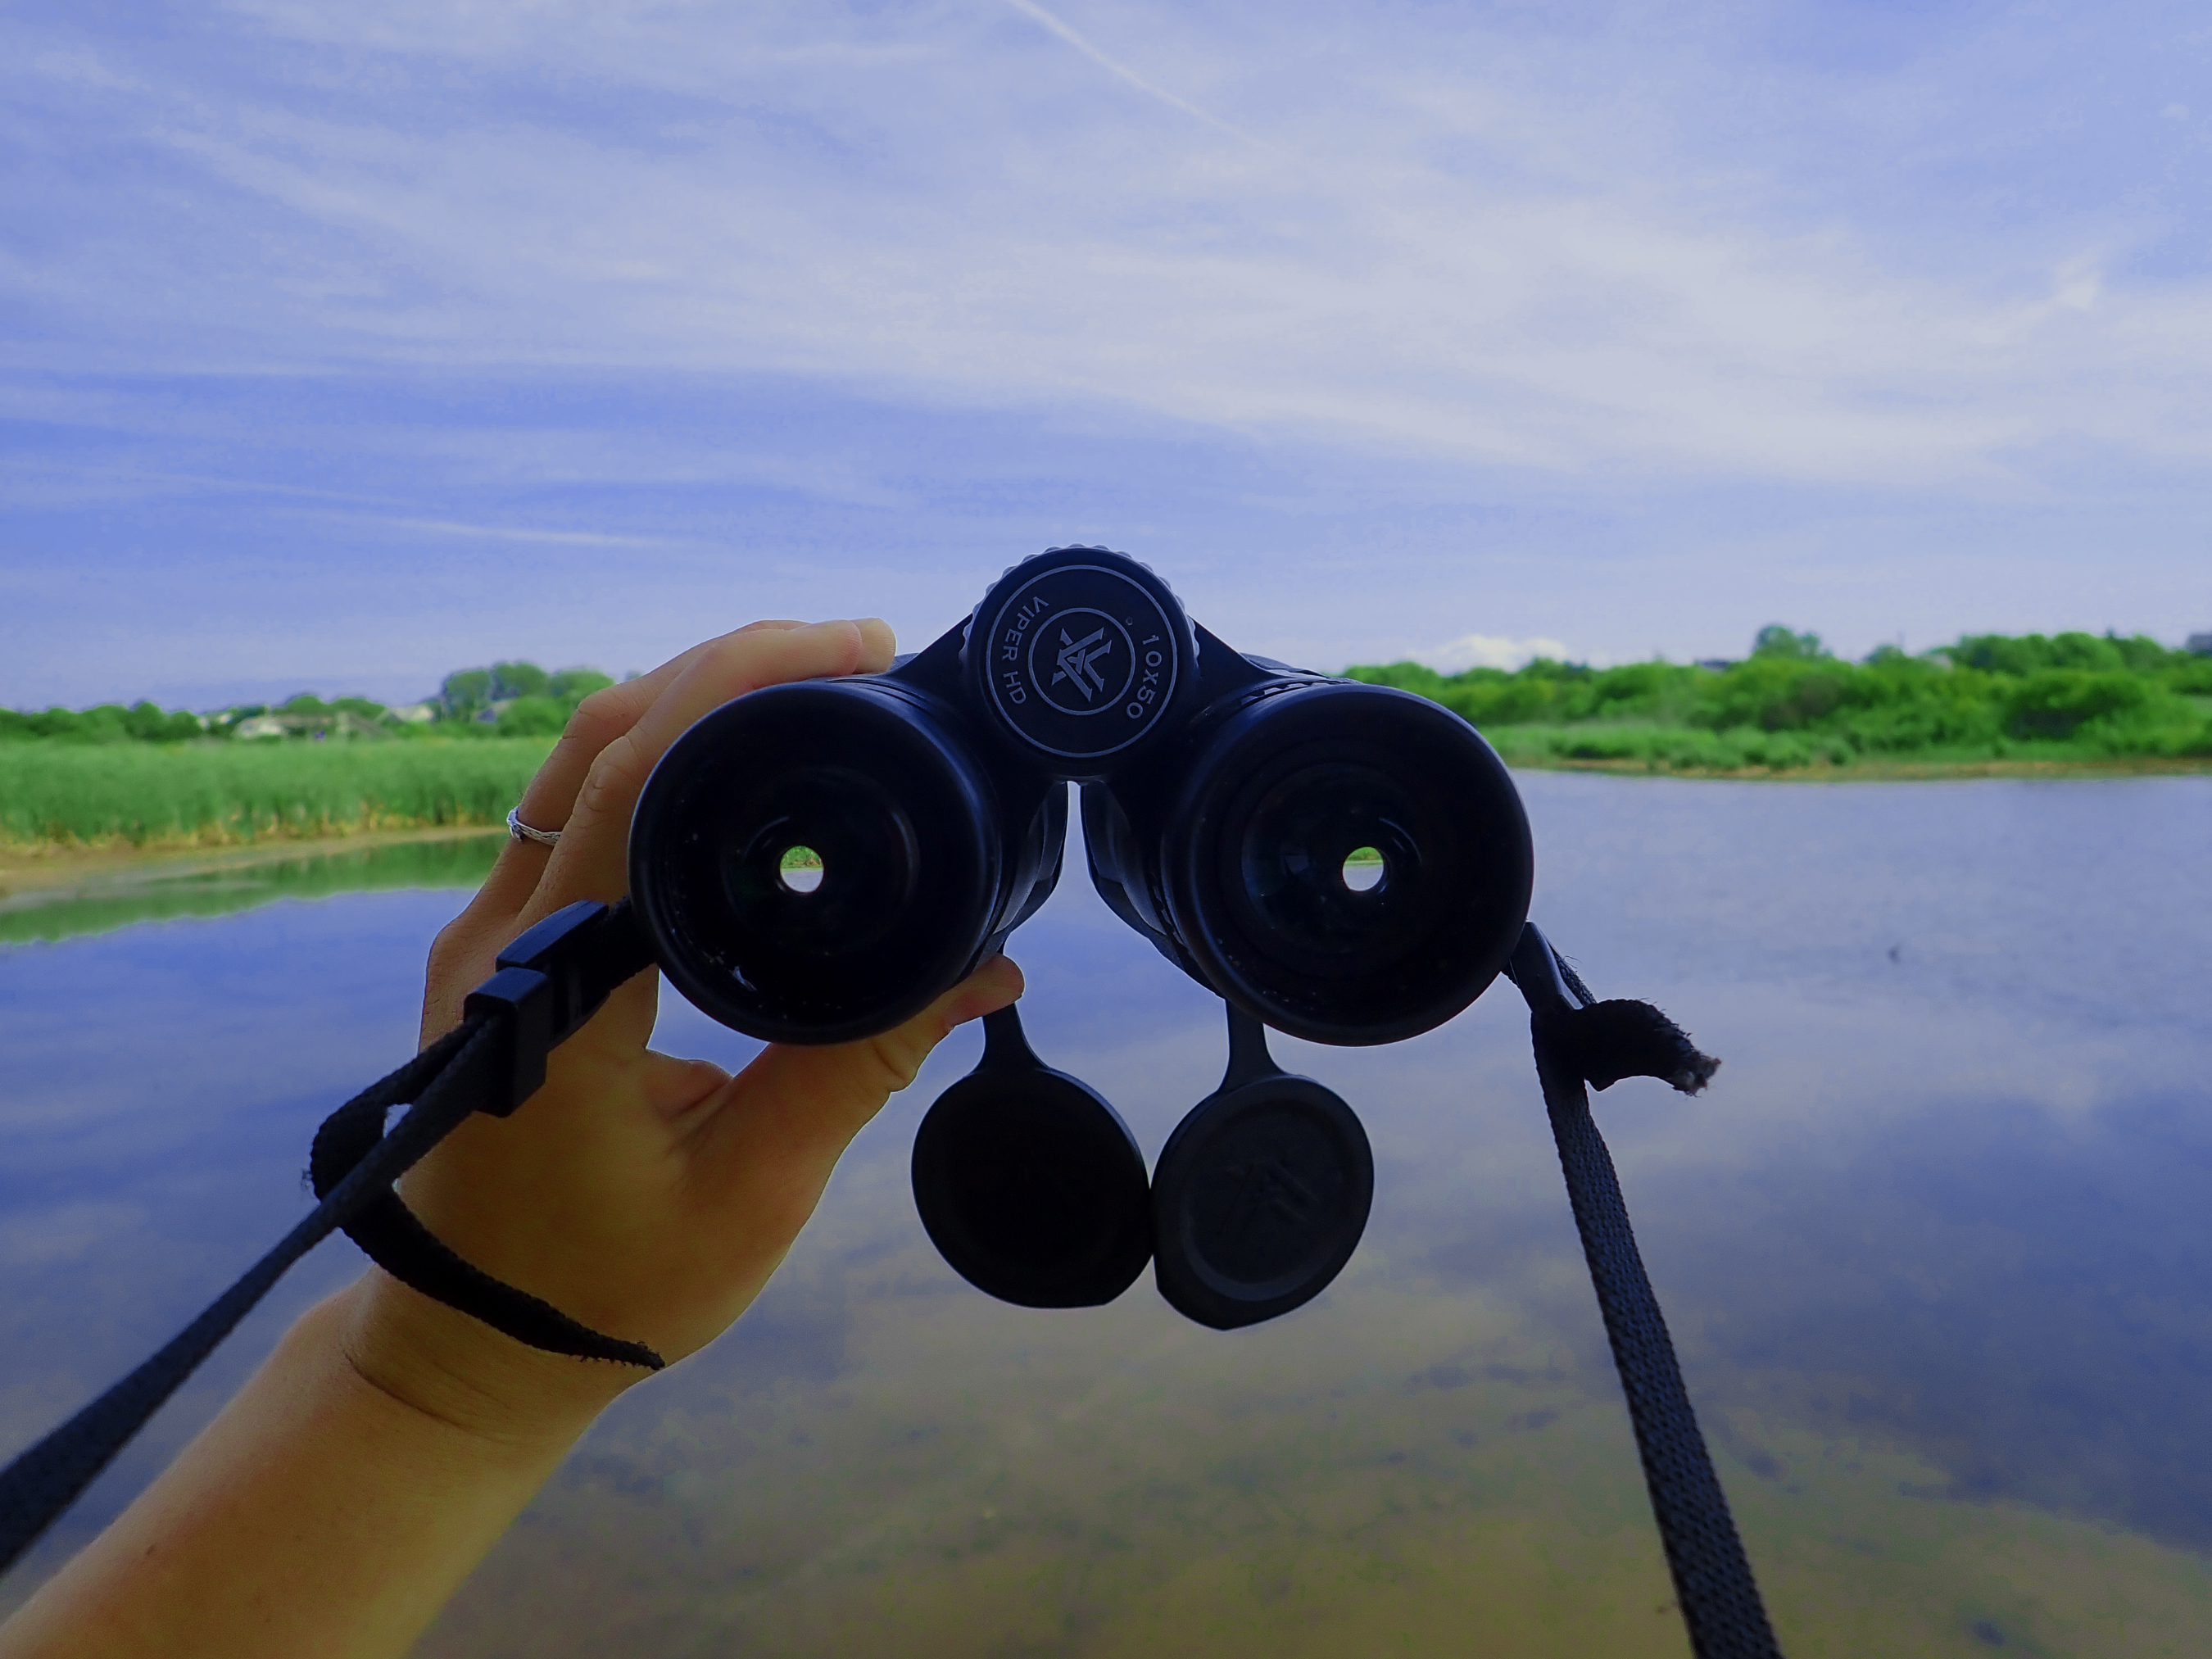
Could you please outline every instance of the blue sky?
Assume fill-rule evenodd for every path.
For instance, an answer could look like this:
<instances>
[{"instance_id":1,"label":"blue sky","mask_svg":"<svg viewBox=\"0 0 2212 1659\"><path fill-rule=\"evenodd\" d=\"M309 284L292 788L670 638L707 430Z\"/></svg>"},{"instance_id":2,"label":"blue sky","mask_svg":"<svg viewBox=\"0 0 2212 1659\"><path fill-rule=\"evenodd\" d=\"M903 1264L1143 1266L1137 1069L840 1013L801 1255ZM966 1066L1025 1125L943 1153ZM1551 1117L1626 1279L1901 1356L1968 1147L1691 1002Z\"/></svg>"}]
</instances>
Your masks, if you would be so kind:
<instances>
[{"instance_id":1,"label":"blue sky","mask_svg":"<svg viewBox=\"0 0 2212 1659\"><path fill-rule=\"evenodd\" d=\"M0 703L153 697L191 707L301 690L417 696L449 667L511 655L626 671L754 615L884 614L916 645L957 619L1005 563L1051 543L1101 540L1150 560L1231 641L1322 667L1397 656L1511 661L1541 641L1590 660L1740 653L1763 622L1816 629L1848 653L1975 630L2115 627L2174 641L2212 623L2206 484L2212 453L2212 17L2199 4L1795 1L1601 4L684 3L270 0L182 8L80 0L0 10Z\"/></svg>"}]
</instances>

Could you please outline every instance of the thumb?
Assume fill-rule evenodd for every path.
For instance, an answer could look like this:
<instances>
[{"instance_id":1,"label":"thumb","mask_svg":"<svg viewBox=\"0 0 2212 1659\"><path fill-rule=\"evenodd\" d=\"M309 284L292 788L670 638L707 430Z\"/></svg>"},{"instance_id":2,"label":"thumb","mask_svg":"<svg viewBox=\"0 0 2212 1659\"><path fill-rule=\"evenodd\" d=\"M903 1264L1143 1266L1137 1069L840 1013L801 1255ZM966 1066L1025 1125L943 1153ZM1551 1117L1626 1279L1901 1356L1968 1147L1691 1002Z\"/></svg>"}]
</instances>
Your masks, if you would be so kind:
<instances>
[{"instance_id":1,"label":"thumb","mask_svg":"<svg viewBox=\"0 0 2212 1659\"><path fill-rule=\"evenodd\" d=\"M698 1172L717 1186L716 1176L744 1182L744 1167L765 1161L796 1172L795 1164L812 1164L822 1182L854 1135L876 1115L890 1095L909 1085L931 1052L956 1026L1009 1006L1021 996L1025 983L1018 966L1000 955L904 1024L870 1039L828 1046L770 1045L732 1082L727 1103L708 1128L700 1153L708 1164L724 1164L722 1170Z\"/></svg>"}]
</instances>

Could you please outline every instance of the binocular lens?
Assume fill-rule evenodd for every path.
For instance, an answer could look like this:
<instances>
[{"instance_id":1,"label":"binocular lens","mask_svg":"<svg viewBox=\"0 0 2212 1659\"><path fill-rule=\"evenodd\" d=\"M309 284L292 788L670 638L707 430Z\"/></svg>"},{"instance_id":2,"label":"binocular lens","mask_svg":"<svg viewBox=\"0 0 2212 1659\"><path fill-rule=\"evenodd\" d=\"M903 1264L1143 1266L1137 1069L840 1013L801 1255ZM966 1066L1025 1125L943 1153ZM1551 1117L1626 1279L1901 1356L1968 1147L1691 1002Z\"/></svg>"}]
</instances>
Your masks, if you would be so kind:
<instances>
[{"instance_id":1,"label":"binocular lens","mask_svg":"<svg viewBox=\"0 0 2212 1659\"><path fill-rule=\"evenodd\" d=\"M739 782L727 801L721 880L732 923L785 951L817 953L833 940L847 951L860 951L883 935L913 899L920 853L910 816L881 784L848 766L802 767L763 781L748 794Z\"/></svg>"},{"instance_id":2,"label":"binocular lens","mask_svg":"<svg viewBox=\"0 0 2212 1659\"><path fill-rule=\"evenodd\" d=\"M1170 818L1162 869L1176 933L1212 983L1280 1030L1311 1040L1345 1045L1394 1042L1432 1028L1465 1008L1497 975L1519 933L1533 882L1533 859L1525 817L1506 769L1472 727L1433 703L1384 688L1336 682L1261 698L1223 724L1189 771L1190 781Z\"/></svg>"},{"instance_id":3,"label":"binocular lens","mask_svg":"<svg viewBox=\"0 0 2212 1659\"><path fill-rule=\"evenodd\" d=\"M1001 854L978 773L957 738L921 707L879 683L823 681L769 688L734 701L698 722L669 750L642 793L630 843L633 901L654 937L662 966L685 996L721 1022L763 1040L828 1043L875 1034L915 1013L969 969L986 934L1000 882Z\"/></svg>"},{"instance_id":4,"label":"binocular lens","mask_svg":"<svg viewBox=\"0 0 2212 1659\"><path fill-rule=\"evenodd\" d=\"M1308 971L1341 977L1370 970L1407 947L1412 935L1405 924L1421 890L1421 842L1435 829L1409 791L1370 764L1316 755L1292 769L1249 805L1237 848L1237 877L1229 893L1252 929L1278 934L1280 954L1302 957ZM1353 865L1353 855L1364 852L1374 861Z\"/></svg>"}]
</instances>

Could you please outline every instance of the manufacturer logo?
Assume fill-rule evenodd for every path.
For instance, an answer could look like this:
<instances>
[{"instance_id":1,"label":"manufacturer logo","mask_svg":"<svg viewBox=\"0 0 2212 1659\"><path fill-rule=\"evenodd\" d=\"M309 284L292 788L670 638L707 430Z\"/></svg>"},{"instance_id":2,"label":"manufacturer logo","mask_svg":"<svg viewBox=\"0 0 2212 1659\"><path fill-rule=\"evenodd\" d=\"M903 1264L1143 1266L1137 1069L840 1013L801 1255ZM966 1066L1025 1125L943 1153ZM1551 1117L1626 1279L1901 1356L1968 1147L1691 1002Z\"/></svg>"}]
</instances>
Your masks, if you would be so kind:
<instances>
[{"instance_id":1,"label":"manufacturer logo","mask_svg":"<svg viewBox=\"0 0 2212 1659\"><path fill-rule=\"evenodd\" d=\"M1182 629L1144 586L1117 569L1085 563L1040 570L998 600L988 628L981 631L983 682L998 713L1016 736L1045 754L1079 761L1103 757L1129 747L1154 726L1176 691Z\"/></svg>"},{"instance_id":2,"label":"manufacturer logo","mask_svg":"<svg viewBox=\"0 0 2212 1659\"><path fill-rule=\"evenodd\" d=\"M1097 609L1079 605L1056 611L1047 626L1034 629L1028 647L1030 681L1041 688L1045 701L1064 714L1085 717L1105 713L1118 707L1133 673L1133 653L1129 632L1118 619Z\"/></svg>"},{"instance_id":3,"label":"manufacturer logo","mask_svg":"<svg viewBox=\"0 0 2212 1659\"><path fill-rule=\"evenodd\" d=\"M1236 1191L1233 1210L1239 1235L1244 1234L1263 1212L1269 1212L1294 1228L1304 1229L1312 1220L1319 1206L1319 1195L1282 1161L1270 1155L1263 1154L1251 1161L1230 1166L1226 1173Z\"/></svg>"},{"instance_id":4,"label":"manufacturer logo","mask_svg":"<svg viewBox=\"0 0 2212 1659\"><path fill-rule=\"evenodd\" d=\"M1097 659L1109 654L1113 644L1105 640L1105 629L1102 625L1079 641L1072 641L1065 626L1060 630L1060 649L1056 658L1057 670L1050 684L1056 685L1064 680L1073 681L1087 702L1105 688L1105 679L1095 665Z\"/></svg>"}]
</instances>

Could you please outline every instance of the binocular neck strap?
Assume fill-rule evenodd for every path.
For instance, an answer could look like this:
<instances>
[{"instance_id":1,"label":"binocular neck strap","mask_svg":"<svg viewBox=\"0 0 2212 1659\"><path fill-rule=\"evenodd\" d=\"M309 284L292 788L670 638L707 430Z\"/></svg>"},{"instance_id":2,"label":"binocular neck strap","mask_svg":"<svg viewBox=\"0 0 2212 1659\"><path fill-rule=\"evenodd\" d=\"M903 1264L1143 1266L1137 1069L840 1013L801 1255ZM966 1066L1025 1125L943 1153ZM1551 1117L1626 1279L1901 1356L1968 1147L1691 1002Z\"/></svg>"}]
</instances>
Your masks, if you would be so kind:
<instances>
[{"instance_id":1,"label":"binocular neck strap","mask_svg":"<svg viewBox=\"0 0 2212 1659\"><path fill-rule=\"evenodd\" d=\"M333 1114L317 1135L310 1172L320 1201L283 1239L159 1352L0 1472L0 1571L37 1540L287 1270L332 1231L343 1229L395 1277L534 1347L659 1368L652 1350L592 1332L539 1300L480 1273L438 1242L391 1192L394 1181L477 1110L507 1115L542 1084L547 1052L589 1018L614 988L650 963L650 952L625 907L580 903L549 919L508 946L495 977L470 995L463 1024ZM1624 1075L1654 1075L1694 1094L1717 1066L1649 1004L1597 1001L1532 925L1526 927L1508 971L1529 1003L1539 1073L1572 1208L1625 1393L1659 1530L1692 1643L1699 1659L1780 1659L1778 1648L1689 1401L1663 1318L1640 1260L1611 1159L1589 1113L1585 1084L1604 1088ZM1232 1072L1263 1063L1265 1039L1255 1030L1232 1051ZM382 1131L387 1112L410 1102L413 1107L388 1135Z\"/></svg>"},{"instance_id":2,"label":"binocular neck strap","mask_svg":"<svg viewBox=\"0 0 2212 1659\"><path fill-rule=\"evenodd\" d=\"M371 1194L339 1224L362 1252L400 1282L532 1347L569 1356L661 1370L665 1362L648 1346L603 1335L574 1321L550 1304L477 1269L435 1237L386 1185ZM313 1140L308 1176L318 1199L326 1198L388 1139L383 1130L387 1105L366 1097L346 1104L325 1121Z\"/></svg>"},{"instance_id":3,"label":"binocular neck strap","mask_svg":"<svg viewBox=\"0 0 2212 1659\"><path fill-rule=\"evenodd\" d=\"M572 905L524 934L501 953L498 972L467 998L463 1024L333 1113L316 1135L310 1176L320 1202L270 1251L156 1354L0 1471L0 1572L12 1565L56 1521L292 1265L333 1231L343 1230L394 1277L533 1347L659 1369L662 1362L650 1349L592 1333L539 1300L480 1273L435 1239L392 1193L392 1182L477 1111L507 1115L543 1082L547 1052L586 1020L616 987L650 963L650 952L625 906L586 902ZM384 1120L395 1106L413 1105L388 1135Z\"/></svg>"},{"instance_id":4,"label":"binocular neck strap","mask_svg":"<svg viewBox=\"0 0 2212 1659\"><path fill-rule=\"evenodd\" d=\"M1527 926L1507 971L1530 1004L1537 1068L1575 1220L1626 1401L1652 1506L1688 1634L1698 1659L1781 1659L1779 1649L1687 1394L1667 1327L1640 1258L1613 1164L1590 1113L1585 1083L1603 1088L1627 1075L1658 1076L1686 1094L1701 1090L1717 1066L1656 1009L1644 1002L1597 1001L1532 923Z\"/></svg>"}]
</instances>

